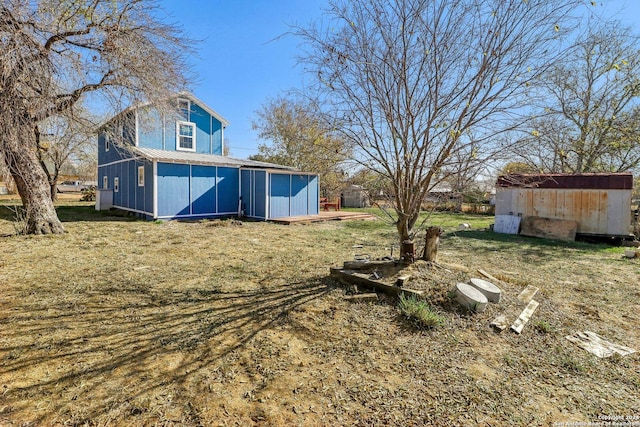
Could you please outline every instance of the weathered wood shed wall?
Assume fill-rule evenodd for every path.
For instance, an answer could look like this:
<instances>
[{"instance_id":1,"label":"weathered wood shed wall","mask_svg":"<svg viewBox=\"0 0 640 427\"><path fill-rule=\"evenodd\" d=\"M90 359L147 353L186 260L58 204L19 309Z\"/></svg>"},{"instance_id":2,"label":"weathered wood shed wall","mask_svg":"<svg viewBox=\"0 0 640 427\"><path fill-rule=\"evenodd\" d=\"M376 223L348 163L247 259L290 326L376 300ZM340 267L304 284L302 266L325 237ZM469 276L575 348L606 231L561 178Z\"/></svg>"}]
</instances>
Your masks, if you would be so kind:
<instances>
[{"instance_id":1,"label":"weathered wood shed wall","mask_svg":"<svg viewBox=\"0 0 640 427\"><path fill-rule=\"evenodd\" d=\"M502 176L498 178L496 189L496 215L510 215L533 216L578 221L578 233L596 235L625 236L629 234L632 221L631 206L631 197L634 177L629 173L619 173L617 174L579 174L575 175L563 174L522 175Z\"/></svg>"},{"instance_id":2,"label":"weathered wood shed wall","mask_svg":"<svg viewBox=\"0 0 640 427\"><path fill-rule=\"evenodd\" d=\"M368 197L363 187L358 185L351 185L343 189L342 194L342 206L347 207L362 208L367 207L370 205Z\"/></svg>"}]
</instances>

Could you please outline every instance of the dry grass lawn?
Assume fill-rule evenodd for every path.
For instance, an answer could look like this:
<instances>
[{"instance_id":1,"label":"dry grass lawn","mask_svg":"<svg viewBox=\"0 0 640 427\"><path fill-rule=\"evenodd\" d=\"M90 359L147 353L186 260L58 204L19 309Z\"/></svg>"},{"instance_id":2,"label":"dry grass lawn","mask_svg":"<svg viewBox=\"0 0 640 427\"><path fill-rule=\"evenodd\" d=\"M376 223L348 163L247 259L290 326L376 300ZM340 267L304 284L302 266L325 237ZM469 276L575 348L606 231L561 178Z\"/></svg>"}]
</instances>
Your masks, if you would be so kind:
<instances>
[{"instance_id":1,"label":"dry grass lawn","mask_svg":"<svg viewBox=\"0 0 640 427\"><path fill-rule=\"evenodd\" d=\"M550 425L567 421L597 422L608 416L629 417L640 423L640 355L600 359L565 340L565 335L589 329L614 342L640 350L640 259L623 259L621 248L496 235L480 229L492 221L490 217L440 215L433 220L448 231L441 242L438 268L418 265L415 286L426 290L431 302L446 320L444 326L424 331L416 330L399 315L395 302L382 296L377 303L350 303L343 297L354 290L331 280L328 268L353 258L356 243L373 256L384 256L395 239L393 229L379 222L337 222L290 226L259 222L213 221L152 223L96 212L87 204L66 202L58 209L68 233L60 236L31 237L15 235L10 210L0 207L0 425L144 426L351 425L375 426L388 425ZM475 315L456 309L446 293L456 280L476 276L479 267L505 280L503 302ZM539 287L539 307L521 335L493 332L488 323L500 313L514 318L522 308L515 298L527 284ZM473 224L471 231L454 231L461 221Z\"/></svg>"}]
</instances>

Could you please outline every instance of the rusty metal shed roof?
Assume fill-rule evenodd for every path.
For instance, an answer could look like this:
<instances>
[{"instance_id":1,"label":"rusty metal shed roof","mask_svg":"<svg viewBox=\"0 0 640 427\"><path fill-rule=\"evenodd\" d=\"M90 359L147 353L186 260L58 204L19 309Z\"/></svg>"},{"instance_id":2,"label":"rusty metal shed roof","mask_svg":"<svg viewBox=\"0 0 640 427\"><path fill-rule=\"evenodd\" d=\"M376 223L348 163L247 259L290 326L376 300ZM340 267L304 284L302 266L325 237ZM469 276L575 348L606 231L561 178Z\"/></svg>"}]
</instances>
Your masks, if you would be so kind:
<instances>
[{"instance_id":1,"label":"rusty metal shed roof","mask_svg":"<svg viewBox=\"0 0 640 427\"><path fill-rule=\"evenodd\" d=\"M538 188L571 189L616 189L631 190L633 187L633 177L631 173L586 173L584 174L517 174L503 175L499 176L496 185L498 187Z\"/></svg>"}]
</instances>

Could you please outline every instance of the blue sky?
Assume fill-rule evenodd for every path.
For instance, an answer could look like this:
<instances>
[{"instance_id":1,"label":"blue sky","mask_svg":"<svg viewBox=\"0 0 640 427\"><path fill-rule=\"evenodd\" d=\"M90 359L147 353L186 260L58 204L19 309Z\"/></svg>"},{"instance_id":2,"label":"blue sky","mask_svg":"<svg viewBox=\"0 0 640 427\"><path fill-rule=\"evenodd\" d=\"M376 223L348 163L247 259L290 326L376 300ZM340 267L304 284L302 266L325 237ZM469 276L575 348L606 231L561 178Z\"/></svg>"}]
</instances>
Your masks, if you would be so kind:
<instances>
[{"instance_id":1,"label":"blue sky","mask_svg":"<svg viewBox=\"0 0 640 427\"><path fill-rule=\"evenodd\" d=\"M192 89L195 95L228 120L230 124L225 131L225 137L229 143L232 157L244 158L257 152L257 146L261 142L250 126L256 112L270 97L275 97L285 90L303 87L304 79L302 68L296 65L296 56L299 50L298 40L291 36L281 36L287 33L291 24L305 25L312 21L321 19L326 2L322 0L160 0L159 4L168 16L167 20L180 24L191 38L203 40L197 47L197 56L191 60L198 79ZM595 7L589 6L593 10L636 27L636 32L640 32L640 28L636 22L640 20L640 0L599 0Z\"/></svg>"},{"instance_id":2,"label":"blue sky","mask_svg":"<svg viewBox=\"0 0 640 427\"><path fill-rule=\"evenodd\" d=\"M191 60L199 78L192 89L195 95L228 120L230 124L225 131L225 138L229 143L232 157L244 158L257 152L258 141L256 133L250 128L256 112L269 98L289 89L302 87L303 79L301 67L296 67L296 54L299 42L292 36L279 37L288 32L290 24L306 25L312 20L320 17L325 3L321 1L304 0L162 0L159 3L171 20L181 25L191 38L203 40L197 47L198 55Z\"/></svg>"}]
</instances>

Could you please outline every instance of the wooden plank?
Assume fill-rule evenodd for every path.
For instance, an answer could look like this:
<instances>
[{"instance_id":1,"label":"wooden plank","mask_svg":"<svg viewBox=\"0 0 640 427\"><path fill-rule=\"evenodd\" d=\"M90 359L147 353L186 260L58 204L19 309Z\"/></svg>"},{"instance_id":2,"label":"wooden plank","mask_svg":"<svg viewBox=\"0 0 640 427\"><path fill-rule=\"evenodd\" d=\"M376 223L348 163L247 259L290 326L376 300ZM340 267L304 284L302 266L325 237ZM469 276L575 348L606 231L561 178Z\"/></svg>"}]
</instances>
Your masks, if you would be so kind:
<instances>
[{"instance_id":1,"label":"wooden plank","mask_svg":"<svg viewBox=\"0 0 640 427\"><path fill-rule=\"evenodd\" d=\"M522 302L527 303L528 303L532 300L539 290L539 288L529 285L518 295L517 299Z\"/></svg>"},{"instance_id":2,"label":"wooden plank","mask_svg":"<svg viewBox=\"0 0 640 427\"><path fill-rule=\"evenodd\" d=\"M395 284L398 287L402 287L411 279L411 275L404 275L399 277L398 277Z\"/></svg>"},{"instance_id":3,"label":"wooden plank","mask_svg":"<svg viewBox=\"0 0 640 427\"><path fill-rule=\"evenodd\" d=\"M378 297L376 293L367 293L363 294L358 294L347 296L344 297L345 300L353 302L374 302L378 300Z\"/></svg>"},{"instance_id":4,"label":"wooden plank","mask_svg":"<svg viewBox=\"0 0 640 427\"><path fill-rule=\"evenodd\" d=\"M577 332L569 336L566 336L566 339L576 344L587 351L599 357L609 357L616 353L621 356L625 356L630 354L635 353L635 349L610 342L593 332L587 331L582 332Z\"/></svg>"},{"instance_id":5,"label":"wooden plank","mask_svg":"<svg viewBox=\"0 0 640 427\"><path fill-rule=\"evenodd\" d=\"M563 189L556 189L556 209L554 217L561 219L568 219L568 213L566 205L566 196L567 190Z\"/></svg>"},{"instance_id":6,"label":"wooden plank","mask_svg":"<svg viewBox=\"0 0 640 427\"><path fill-rule=\"evenodd\" d=\"M609 190L599 190L598 195L598 230L604 230L600 233L608 234L608 198ZM619 209L622 210L622 206L619 206Z\"/></svg>"},{"instance_id":7,"label":"wooden plank","mask_svg":"<svg viewBox=\"0 0 640 427\"><path fill-rule=\"evenodd\" d=\"M578 222L569 220L564 220L552 218L547 218L535 216L527 216L522 220L520 234L526 236L535 237L556 239L568 241L574 241L578 227Z\"/></svg>"},{"instance_id":8,"label":"wooden plank","mask_svg":"<svg viewBox=\"0 0 640 427\"><path fill-rule=\"evenodd\" d=\"M476 271L491 281L497 283L501 283L504 282L500 280L490 274L484 270L483 269L479 269Z\"/></svg>"},{"instance_id":9,"label":"wooden plank","mask_svg":"<svg viewBox=\"0 0 640 427\"><path fill-rule=\"evenodd\" d=\"M396 267L398 263L397 262L385 260L381 261L375 260L369 261L347 261L343 262L343 270L363 270L386 269Z\"/></svg>"},{"instance_id":10,"label":"wooden plank","mask_svg":"<svg viewBox=\"0 0 640 427\"><path fill-rule=\"evenodd\" d=\"M370 279L367 274L363 274L350 270L345 270L337 268L330 268L331 276L332 276L347 284L351 285L353 284L375 289L392 296L398 296L402 294L409 296L422 297L423 291L401 288L387 284L381 281Z\"/></svg>"},{"instance_id":11,"label":"wooden plank","mask_svg":"<svg viewBox=\"0 0 640 427\"><path fill-rule=\"evenodd\" d=\"M367 213L343 211L321 211L316 215L295 216L269 219L270 222L278 223L287 225L299 223L307 223L322 222L334 220L344 221L345 220L373 220L377 219L376 216Z\"/></svg>"},{"instance_id":12,"label":"wooden plank","mask_svg":"<svg viewBox=\"0 0 640 427\"><path fill-rule=\"evenodd\" d=\"M539 304L536 300L531 300L527 306L522 312L516 321L511 325L511 329L515 332L519 334L521 333L525 325L527 324L534 312L537 308Z\"/></svg>"}]
</instances>

